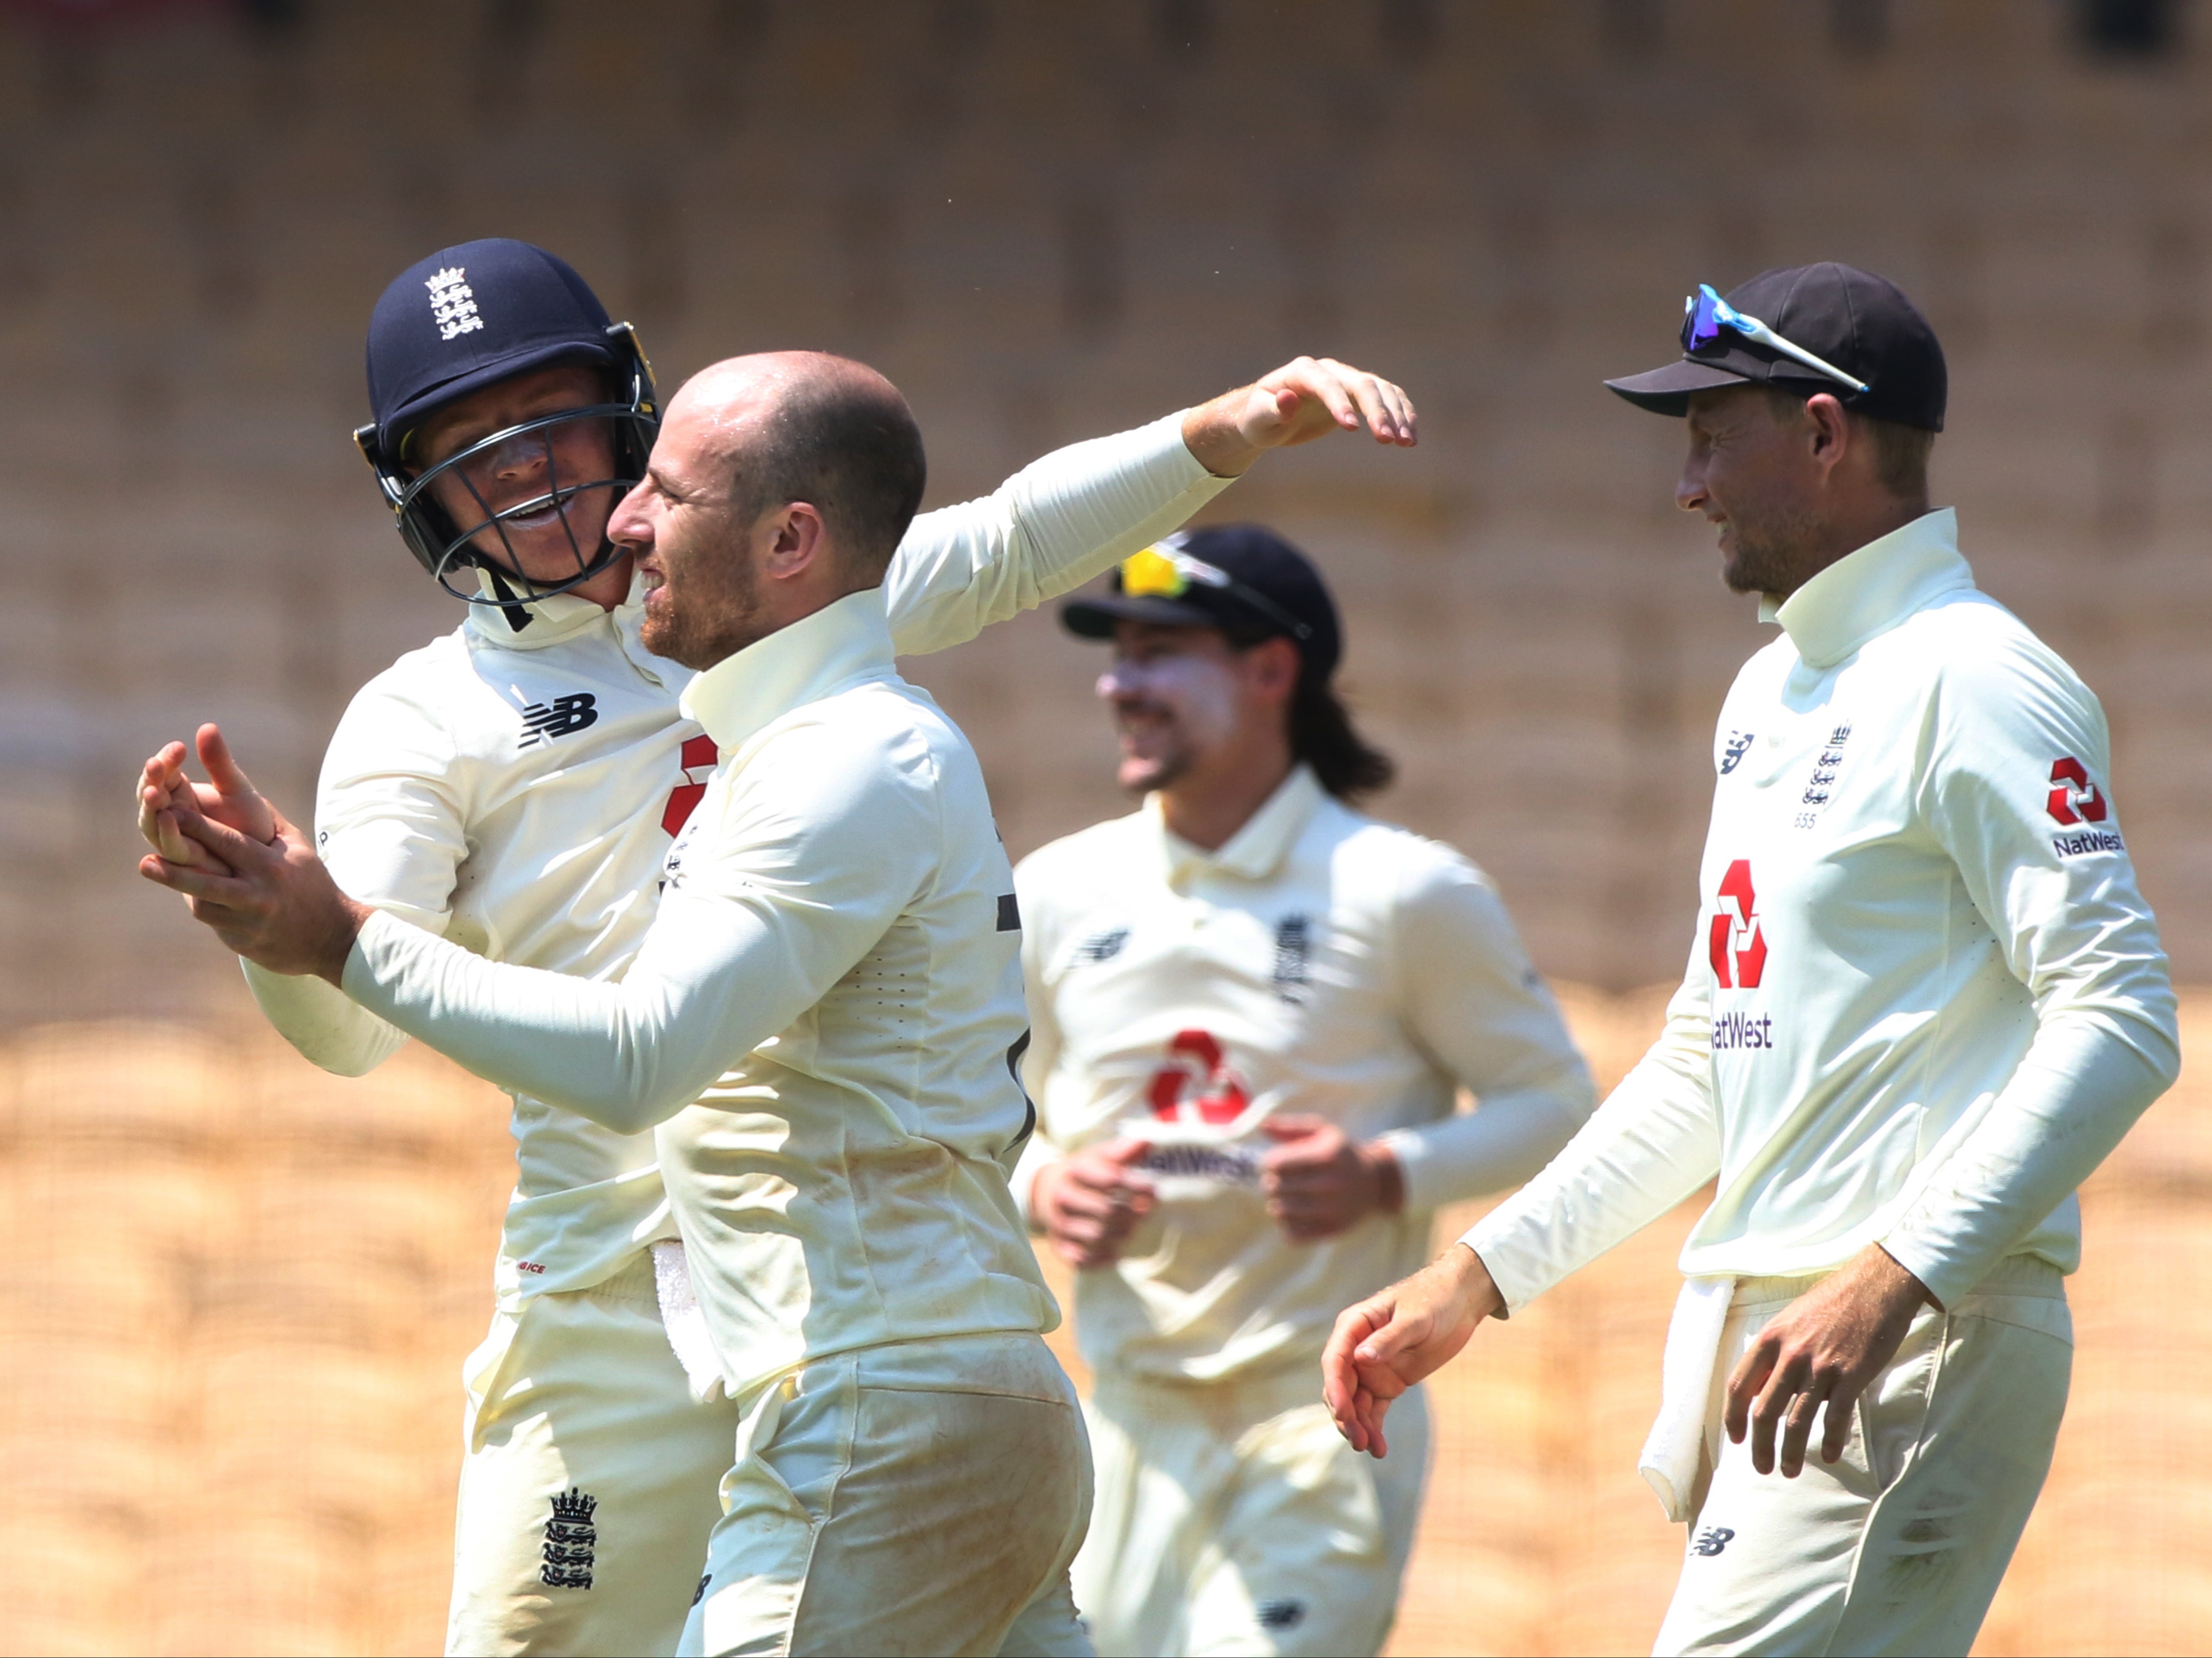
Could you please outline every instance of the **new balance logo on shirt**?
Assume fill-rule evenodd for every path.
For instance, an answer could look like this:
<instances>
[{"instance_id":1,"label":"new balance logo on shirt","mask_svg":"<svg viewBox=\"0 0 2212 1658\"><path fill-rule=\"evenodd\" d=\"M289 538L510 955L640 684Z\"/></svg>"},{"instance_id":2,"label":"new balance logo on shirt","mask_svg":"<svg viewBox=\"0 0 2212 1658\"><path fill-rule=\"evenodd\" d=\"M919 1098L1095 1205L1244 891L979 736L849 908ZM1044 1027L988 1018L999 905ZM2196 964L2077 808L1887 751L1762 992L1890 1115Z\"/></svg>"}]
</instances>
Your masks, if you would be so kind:
<instances>
[{"instance_id":1,"label":"new balance logo on shirt","mask_svg":"<svg viewBox=\"0 0 2212 1658\"><path fill-rule=\"evenodd\" d=\"M532 703L525 707L523 726L518 746L526 748L576 732L594 725L599 718L593 693L574 693L556 696L549 703Z\"/></svg>"}]
</instances>

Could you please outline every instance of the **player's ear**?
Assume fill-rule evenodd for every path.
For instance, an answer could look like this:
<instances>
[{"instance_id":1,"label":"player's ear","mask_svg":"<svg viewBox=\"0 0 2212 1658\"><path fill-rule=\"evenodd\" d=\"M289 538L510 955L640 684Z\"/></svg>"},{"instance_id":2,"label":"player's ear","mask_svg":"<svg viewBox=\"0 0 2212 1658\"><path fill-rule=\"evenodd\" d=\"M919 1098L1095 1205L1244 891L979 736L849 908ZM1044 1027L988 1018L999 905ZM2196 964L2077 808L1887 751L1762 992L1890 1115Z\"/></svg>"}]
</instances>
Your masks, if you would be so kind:
<instances>
[{"instance_id":1,"label":"player's ear","mask_svg":"<svg viewBox=\"0 0 2212 1658\"><path fill-rule=\"evenodd\" d=\"M1253 674L1255 685L1271 698L1279 696L1286 701L1294 693L1304 662L1295 643L1287 637L1278 635L1260 641L1246 653L1249 672Z\"/></svg>"},{"instance_id":2,"label":"player's ear","mask_svg":"<svg viewBox=\"0 0 2212 1658\"><path fill-rule=\"evenodd\" d=\"M773 537L768 551L765 573L775 579L794 579L832 556L827 526L819 510L809 502L790 502L777 510Z\"/></svg>"}]
</instances>

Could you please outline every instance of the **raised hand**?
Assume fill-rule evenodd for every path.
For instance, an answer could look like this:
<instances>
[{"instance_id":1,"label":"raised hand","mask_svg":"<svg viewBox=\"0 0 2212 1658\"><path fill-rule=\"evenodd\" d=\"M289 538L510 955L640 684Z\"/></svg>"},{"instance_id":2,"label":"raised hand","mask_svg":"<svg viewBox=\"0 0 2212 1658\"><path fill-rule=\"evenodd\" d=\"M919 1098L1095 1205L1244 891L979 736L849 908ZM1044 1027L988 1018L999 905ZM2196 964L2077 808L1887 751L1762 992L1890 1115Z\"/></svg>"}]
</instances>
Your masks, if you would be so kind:
<instances>
[{"instance_id":1,"label":"raised hand","mask_svg":"<svg viewBox=\"0 0 2212 1658\"><path fill-rule=\"evenodd\" d=\"M1150 1147L1142 1140L1121 1139L1080 1150L1062 1163L1040 1169L1031 1193L1031 1206L1056 1253L1079 1269L1111 1265L1134 1226L1153 1210L1158 1197L1152 1181L1136 1168Z\"/></svg>"},{"instance_id":2,"label":"raised hand","mask_svg":"<svg viewBox=\"0 0 2212 1658\"><path fill-rule=\"evenodd\" d=\"M1382 1424L1390 1405L1413 1386L1440 1368L1462 1349L1481 1319L1503 1308L1503 1298L1479 1258L1462 1244L1454 1244L1435 1263L1340 1314L1323 1354L1323 1398L1340 1430L1353 1447L1380 1459L1388 1454Z\"/></svg>"},{"instance_id":3,"label":"raised hand","mask_svg":"<svg viewBox=\"0 0 2212 1658\"><path fill-rule=\"evenodd\" d=\"M1337 430L1357 431L1364 422L1379 444L1410 448L1418 442L1418 414L1404 389L1370 372L1330 359L1300 356L1249 386L1225 393L1188 412L1183 422L1183 439L1195 458L1217 477L1234 477L1244 472L1266 450L1308 442Z\"/></svg>"},{"instance_id":4,"label":"raised hand","mask_svg":"<svg viewBox=\"0 0 2212 1658\"><path fill-rule=\"evenodd\" d=\"M235 762L218 726L211 723L199 726L194 743L210 783L197 784L185 774L186 752L184 744L172 741L146 761L138 786L138 825L141 834L165 861L184 867L220 869L207 849L179 829L179 814L188 806L199 815L265 843L276 832L276 814Z\"/></svg>"},{"instance_id":5,"label":"raised hand","mask_svg":"<svg viewBox=\"0 0 2212 1658\"><path fill-rule=\"evenodd\" d=\"M266 813L270 833L265 840L240 831L201 811L196 787L171 791L166 803L154 809L151 839L157 847L181 841L195 848L191 862L171 859L159 852L141 859L138 870L145 878L185 896L194 919L210 926L228 947L273 972L295 975L314 974L338 985L356 937L370 912L337 889L306 834L292 826L258 793L252 797ZM224 754L228 780L243 785L244 778Z\"/></svg>"}]
</instances>

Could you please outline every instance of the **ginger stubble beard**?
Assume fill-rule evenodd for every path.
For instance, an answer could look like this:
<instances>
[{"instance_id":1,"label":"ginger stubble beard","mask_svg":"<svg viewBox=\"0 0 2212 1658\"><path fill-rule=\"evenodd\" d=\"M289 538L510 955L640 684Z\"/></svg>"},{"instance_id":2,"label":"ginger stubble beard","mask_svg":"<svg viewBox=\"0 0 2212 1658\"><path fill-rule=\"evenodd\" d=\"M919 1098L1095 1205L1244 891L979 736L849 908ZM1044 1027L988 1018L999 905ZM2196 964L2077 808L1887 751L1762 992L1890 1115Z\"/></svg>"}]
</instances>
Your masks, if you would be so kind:
<instances>
[{"instance_id":1,"label":"ginger stubble beard","mask_svg":"<svg viewBox=\"0 0 2212 1658\"><path fill-rule=\"evenodd\" d=\"M662 556L664 580L658 595L648 593L639 638L647 651L696 671L704 671L773 632L762 621L759 577L753 567L749 537L742 537L721 556L689 555L681 561L682 580L677 580L678 562Z\"/></svg>"}]
</instances>

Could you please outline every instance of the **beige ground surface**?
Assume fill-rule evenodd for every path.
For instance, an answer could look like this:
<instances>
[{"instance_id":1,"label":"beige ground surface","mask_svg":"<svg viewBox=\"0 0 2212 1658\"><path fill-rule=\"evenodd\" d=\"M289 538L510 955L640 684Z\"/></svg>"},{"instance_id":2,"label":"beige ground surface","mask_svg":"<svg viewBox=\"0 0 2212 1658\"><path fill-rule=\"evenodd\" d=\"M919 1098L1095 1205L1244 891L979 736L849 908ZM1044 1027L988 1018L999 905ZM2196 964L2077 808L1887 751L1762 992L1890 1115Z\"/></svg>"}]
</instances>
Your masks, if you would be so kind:
<instances>
[{"instance_id":1,"label":"beige ground surface","mask_svg":"<svg viewBox=\"0 0 2212 1658\"><path fill-rule=\"evenodd\" d=\"M226 1040L174 1027L90 1025L34 1029L0 1048L0 1242L12 1269L0 1284L1 1649L15 1653L434 1651L441 1625L457 1439L454 1371L488 1314L487 1265L510 1168L498 1098L412 1050L364 1082L327 1079L258 1035ZM2212 1615L2212 1324L2196 1294L2212 1266L2212 992L2191 998L2191 1071L2086 1193L2091 1249L2074 1292L2081 1343L2075 1402L2052 1482L1983 1640L1986 1653L2202 1651ZM1677 1543L1632 1467L1656 1396L1656 1358L1683 1216L1672 1218L1504 1329L1492 1327L1439 1384L1440 1461L1395 1651L1565 1653L1642 1650L1669 1590ZM1575 997L1571 1009L1602 1072L1617 1074L1656 1019L1654 999Z\"/></svg>"}]
</instances>

